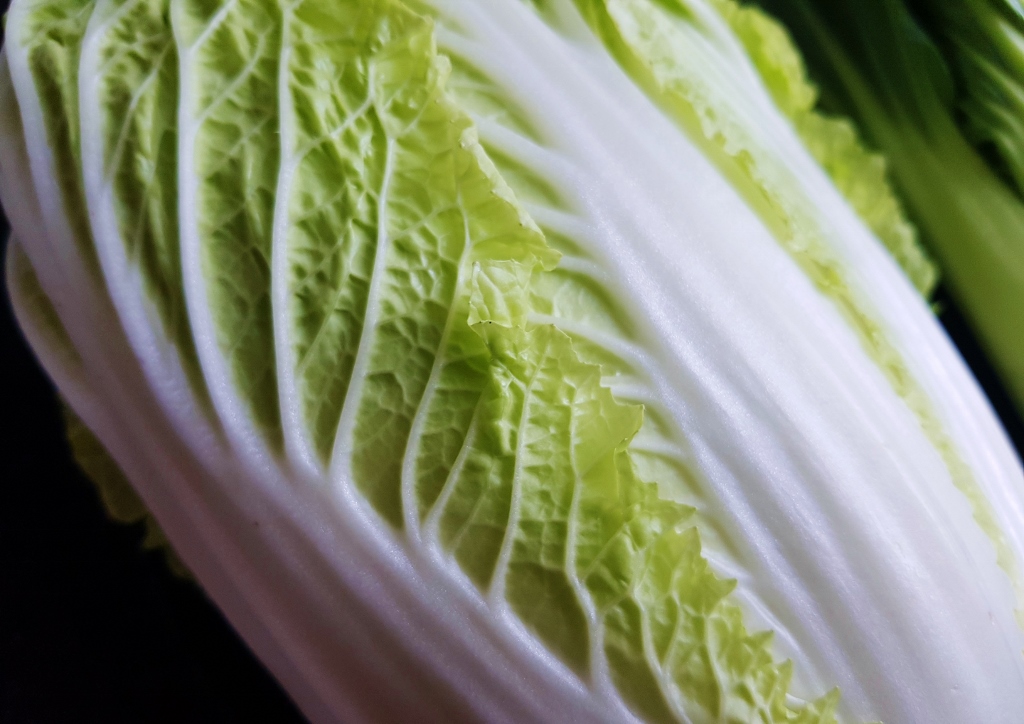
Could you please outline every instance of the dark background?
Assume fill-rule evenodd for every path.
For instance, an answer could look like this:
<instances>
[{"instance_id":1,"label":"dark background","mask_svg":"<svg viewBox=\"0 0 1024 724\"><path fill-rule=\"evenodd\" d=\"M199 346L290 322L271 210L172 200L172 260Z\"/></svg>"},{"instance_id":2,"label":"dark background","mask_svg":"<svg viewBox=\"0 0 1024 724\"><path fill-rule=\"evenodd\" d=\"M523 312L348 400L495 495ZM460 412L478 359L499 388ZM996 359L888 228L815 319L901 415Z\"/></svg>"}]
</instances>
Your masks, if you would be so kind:
<instances>
[{"instance_id":1,"label":"dark background","mask_svg":"<svg viewBox=\"0 0 1024 724\"><path fill-rule=\"evenodd\" d=\"M143 527L115 524L107 518L94 490L73 463L66 444L54 389L41 371L16 328L5 293L0 304L0 471L0 723L88 722L298 722L303 720L289 700L196 585L171 574L160 553L142 551ZM1024 449L1024 427L947 294L941 288L937 296L941 320L988 393L1019 451ZM6 247L7 223L0 213L0 245ZM0 0L1 14L8 0Z\"/></svg>"}]
</instances>

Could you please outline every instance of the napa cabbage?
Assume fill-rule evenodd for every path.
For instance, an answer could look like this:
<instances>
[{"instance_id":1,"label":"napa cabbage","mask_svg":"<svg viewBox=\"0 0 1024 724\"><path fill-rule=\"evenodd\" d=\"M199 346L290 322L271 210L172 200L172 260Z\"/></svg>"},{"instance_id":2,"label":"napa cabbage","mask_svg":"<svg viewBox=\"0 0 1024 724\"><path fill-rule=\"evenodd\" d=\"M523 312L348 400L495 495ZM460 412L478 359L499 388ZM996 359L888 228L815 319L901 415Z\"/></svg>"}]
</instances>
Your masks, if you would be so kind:
<instances>
[{"instance_id":1,"label":"napa cabbage","mask_svg":"<svg viewBox=\"0 0 1024 724\"><path fill-rule=\"evenodd\" d=\"M762 12L720 0L15 0L7 17L0 73L0 197L14 229L6 262L8 291L25 335L70 407L74 447L105 490L137 490L126 516L151 514L184 563L313 721L1014 721L1024 709L1023 473L1005 434L927 305L936 272L888 183L883 161L864 147L850 121L823 115L785 30Z\"/></svg>"}]
</instances>

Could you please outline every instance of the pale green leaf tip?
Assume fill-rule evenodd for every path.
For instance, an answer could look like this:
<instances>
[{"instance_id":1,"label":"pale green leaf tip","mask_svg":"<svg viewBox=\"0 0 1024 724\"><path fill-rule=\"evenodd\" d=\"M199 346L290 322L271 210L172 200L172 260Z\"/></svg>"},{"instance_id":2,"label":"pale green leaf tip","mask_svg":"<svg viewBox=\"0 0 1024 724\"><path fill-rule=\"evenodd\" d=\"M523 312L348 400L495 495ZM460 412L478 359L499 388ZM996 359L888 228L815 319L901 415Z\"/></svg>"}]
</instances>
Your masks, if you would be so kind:
<instances>
[{"instance_id":1,"label":"pale green leaf tip","mask_svg":"<svg viewBox=\"0 0 1024 724\"><path fill-rule=\"evenodd\" d=\"M144 531L142 543L143 548L161 552L171 572L180 578L192 579L192 574L177 554L159 524L139 497L116 462L97 438L68 405L64 404L62 408L67 438L71 453L78 466L93 485L109 517L115 522L128 525L141 524Z\"/></svg>"},{"instance_id":2,"label":"pale green leaf tip","mask_svg":"<svg viewBox=\"0 0 1024 724\"><path fill-rule=\"evenodd\" d=\"M851 118L828 116L817 109L818 91L809 78L801 53L784 25L759 8L732 0L715 0L717 6L741 41L778 107L788 116L805 144L855 211L882 242L911 282L926 299L933 293L939 278L938 268L920 243L917 229L910 221L902 204L892 185L884 156L867 148Z\"/></svg>"}]
</instances>

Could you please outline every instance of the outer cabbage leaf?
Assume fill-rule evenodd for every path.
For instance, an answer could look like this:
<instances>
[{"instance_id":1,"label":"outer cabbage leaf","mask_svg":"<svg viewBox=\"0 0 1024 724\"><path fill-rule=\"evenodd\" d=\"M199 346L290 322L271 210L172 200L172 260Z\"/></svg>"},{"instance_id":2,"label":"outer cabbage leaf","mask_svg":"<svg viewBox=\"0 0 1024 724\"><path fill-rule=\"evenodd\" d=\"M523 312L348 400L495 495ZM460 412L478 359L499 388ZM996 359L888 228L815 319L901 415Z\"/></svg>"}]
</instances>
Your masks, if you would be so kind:
<instances>
[{"instance_id":1,"label":"outer cabbage leaf","mask_svg":"<svg viewBox=\"0 0 1024 724\"><path fill-rule=\"evenodd\" d=\"M835 185L893 256L915 286L927 297L934 289L938 275L934 264L919 243L917 231L907 218L906 213L891 186L886 162L883 156L867 149L863 144L853 123L845 118L826 115L817 109L818 90L808 81L802 58L783 25L756 7L741 5L731 0L719 2L720 10L740 39L779 108L790 118L808 149L827 172Z\"/></svg>"},{"instance_id":2,"label":"outer cabbage leaf","mask_svg":"<svg viewBox=\"0 0 1024 724\"><path fill-rule=\"evenodd\" d=\"M1019 195L1024 193L1024 91L1024 53L1021 42L1024 37L1024 8L1014 0L990 0L985 2L945 3L916 2L912 8L947 57L957 86L957 105L964 115L965 135L999 173L1009 174Z\"/></svg>"},{"instance_id":3,"label":"outer cabbage leaf","mask_svg":"<svg viewBox=\"0 0 1024 724\"><path fill-rule=\"evenodd\" d=\"M1009 79L1014 40L1020 11L1001 4L971 3L929 11L951 22L956 68L972 90L964 90L962 104L972 129L966 133L960 128L953 74L932 39L925 34L902 1L890 0L868 3L811 4L800 0L773 0L762 5L780 15L795 35L823 89L829 105L855 118L871 143L885 153L898 186L955 296L1018 406L1024 408L1024 314L1024 247L1018 239L1024 224L1024 203L1014 182L1004 177L1013 164L1013 111L1015 83ZM972 144L972 138L991 136L1002 160L994 171Z\"/></svg>"}]
</instances>

